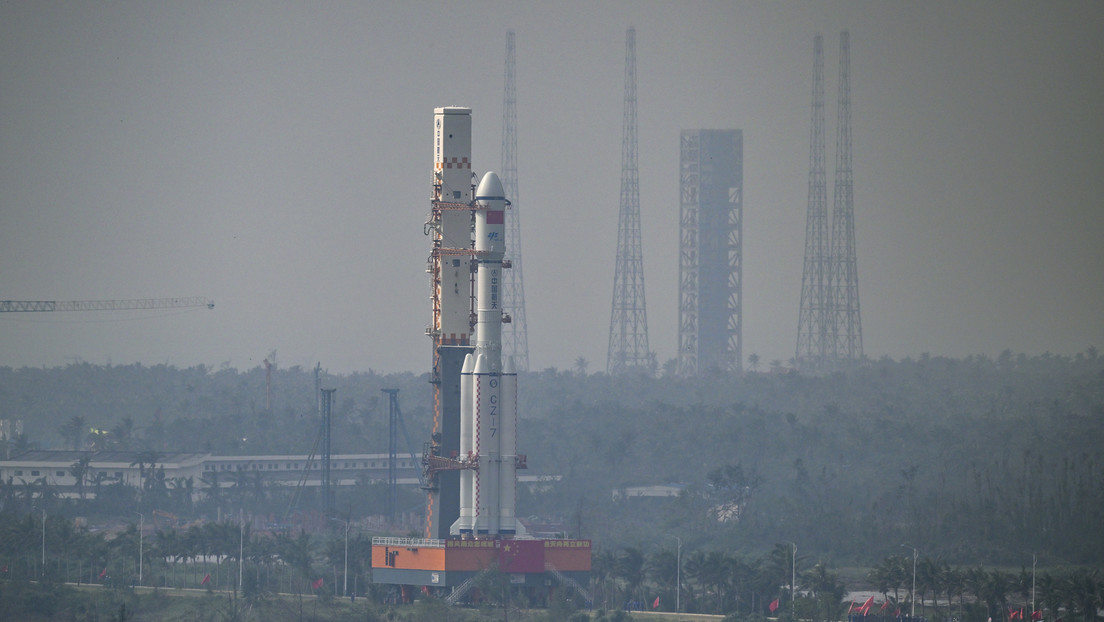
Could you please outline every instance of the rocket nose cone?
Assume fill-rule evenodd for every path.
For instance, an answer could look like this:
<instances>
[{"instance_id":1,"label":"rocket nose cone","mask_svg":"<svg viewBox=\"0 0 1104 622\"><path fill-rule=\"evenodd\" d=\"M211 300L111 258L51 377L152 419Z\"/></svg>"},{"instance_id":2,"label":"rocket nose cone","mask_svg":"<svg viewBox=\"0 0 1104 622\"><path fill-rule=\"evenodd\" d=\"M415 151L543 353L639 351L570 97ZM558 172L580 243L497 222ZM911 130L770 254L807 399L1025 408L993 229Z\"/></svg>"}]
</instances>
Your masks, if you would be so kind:
<instances>
[{"instance_id":1,"label":"rocket nose cone","mask_svg":"<svg viewBox=\"0 0 1104 622\"><path fill-rule=\"evenodd\" d=\"M472 354L468 352L465 357L462 367L461 374L470 374L474 368L474 360Z\"/></svg>"},{"instance_id":2,"label":"rocket nose cone","mask_svg":"<svg viewBox=\"0 0 1104 622\"><path fill-rule=\"evenodd\" d=\"M478 354L476 357L475 364L473 370L473 374L485 374L490 372L490 365L487 356L484 354Z\"/></svg>"},{"instance_id":3,"label":"rocket nose cone","mask_svg":"<svg viewBox=\"0 0 1104 622\"><path fill-rule=\"evenodd\" d=\"M489 170L483 177L477 187L475 194L475 201L486 200L505 200L503 185L497 173Z\"/></svg>"},{"instance_id":4,"label":"rocket nose cone","mask_svg":"<svg viewBox=\"0 0 1104 622\"><path fill-rule=\"evenodd\" d=\"M507 356L505 362L503 366L503 374L516 374L516 367L515 362L513 356Z\"/></svg>"}]
</instances>

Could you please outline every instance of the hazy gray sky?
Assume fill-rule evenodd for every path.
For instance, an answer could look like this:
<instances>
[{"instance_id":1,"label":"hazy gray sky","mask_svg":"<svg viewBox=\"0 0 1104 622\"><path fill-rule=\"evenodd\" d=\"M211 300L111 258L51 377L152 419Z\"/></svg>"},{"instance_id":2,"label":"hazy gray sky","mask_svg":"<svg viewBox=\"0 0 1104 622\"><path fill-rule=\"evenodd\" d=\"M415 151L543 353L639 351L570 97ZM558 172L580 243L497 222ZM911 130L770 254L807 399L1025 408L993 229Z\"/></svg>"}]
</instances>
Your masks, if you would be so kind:
<instances>
[{"instance_id":1,"label":"hazy gray sky","mask_svg":"<svg viewBox=\"0 0 1104 622\"><path fill-rule=\"evenodd\" d=\"M516 30L520 206L531 368L570 367L579 356L605 368L618 214L625 29L637 28L640 190L650 342L660 362L674 357L677 343L678 139L681 128L742 128L745 164L744 353L785 361L794 355L804 241L813 36L825 35L829 170L832 177L839 31L850 29L856 230L865 351L871 357L1017 352L1073 353L1104 344L1104 62L1104 3L1096 2L256 2L4 2L0 11L0 299L115 299L202 295L216 300L215 311L0 316L0 366L64 365L72 361L254 367L274 348L282 366L320 363L331 371L425 371L429 364L428 238L423 235L432 175L432 109L447 104L473 107L473 167L480 173L500 166L505 32Z\"/></svg>"}]
</instances>

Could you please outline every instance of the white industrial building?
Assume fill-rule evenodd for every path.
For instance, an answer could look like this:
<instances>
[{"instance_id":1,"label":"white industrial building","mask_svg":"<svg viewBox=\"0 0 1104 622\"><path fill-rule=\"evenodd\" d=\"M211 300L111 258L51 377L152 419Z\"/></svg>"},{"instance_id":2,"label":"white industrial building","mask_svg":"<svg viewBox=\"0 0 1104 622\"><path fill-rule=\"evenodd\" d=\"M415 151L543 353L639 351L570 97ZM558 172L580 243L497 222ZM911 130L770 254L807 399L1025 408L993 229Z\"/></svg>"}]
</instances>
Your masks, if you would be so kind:
<instances>
[{"instance_id":1,"label":"white industrial building","mask_svg":"<svg viewBox=\"0 0 1104 622\"><path fill-rule=\"evenodd\" d=\"M64 496L76 493L77 481L73 473L75 464L86 454L90 459L85 476L85 493L90 496L93 482L98 479L104 484L123 483L130 486L140 487L142 469L148 475L151 470L163 469L166 480L193 478L197 489L216 483L220 486L232 486L241 474L258 473L266 482L295 485L302 481L305 486L321 486L321 460L319 456L289 455L217 456L205 453L104 451L94 452L63 450L33 450L0 462L0 479L17 484L41 482L60 488ZM383 453L370 454L336 454L331 457L331 473L334 486L354 485L358 480L387 481L390 455ZM397 459L398 484L417 485L421 465L408 455Z\"/></svg>"}]
</instances>

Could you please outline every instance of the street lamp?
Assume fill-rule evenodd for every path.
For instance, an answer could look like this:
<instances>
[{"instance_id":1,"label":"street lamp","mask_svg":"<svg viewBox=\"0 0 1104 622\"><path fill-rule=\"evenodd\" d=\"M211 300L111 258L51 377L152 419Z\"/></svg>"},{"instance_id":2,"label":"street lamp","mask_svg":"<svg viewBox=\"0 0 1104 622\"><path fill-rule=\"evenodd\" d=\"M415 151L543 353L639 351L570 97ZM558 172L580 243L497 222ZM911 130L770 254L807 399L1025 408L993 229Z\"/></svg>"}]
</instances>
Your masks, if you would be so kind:
<instances>
[{"instance_id":1,"label":"street lamp","mask_svg":"<svg viewBox=\"0 0 1104 622\"><path fill-rule=\"evenodd\" d=\"M144 515L139 512L135 512L140 516L139 537L139 579L138 584L141 585L143 578L143 548L144 526Z\"/></svg>"},{"instance_id":2,"label":"street lamp","mask_svg":"<svg viewBox=\"0 0 1104 622\"><path fill-rule=\"evenodd\" d=\"M344 523L345 529L344 565L342 596L343 597L347 595L348 553L348 544L349 520L332 517L329 519L332 520Z\"/></svg>"},{"instance_id":3,"label":"street lamp","mask_svg":"<svg viewBox=\"0 0 1104 622\"><path fill-rule=\"evenodd\" d=\"M918 549L914 546L907 544L900 545L905 548L911 548L913 551L913 561L912 584L912 590L910 595L911 605L911 610L910 617L915 617L915 601L916 579L916 573Z\"/></svg>"},{"instance_id":4,"label":"street lamp","mask_svg":"<svg viewBox=\"0 0 1104 622\"><path fill-rule=\"evenodd\" d=\"M47 516L45 508L43 508L42 515L42 568L41 572L43 577L45 574L45 565L46 561L45 554L45 543L46 521Z\"/></svg>"},{"instance_id":5,"label":"street lamp","mask_svg":"<svg viewBox=\"0 0 1104 622\"><path fill-rule=\"evenodd\" d=\"M242 593L243 573L243 563L244 541L244 523L243 512L241 508L239 508L239 559L238 557L239 564L239 578L238 591Z\"/></svg>"},{"instance_id":6,"label":"street lamp","mask_svg":"<svg viewBox=\"0 0 1104 622\"><path fill-rule=\"evenodd\" d=\"M1033 552L1032 577L1032 615L1034 618L1035 607L1036 603L1035 598L1035 582L1036 574L1037 556Z\"/></svg>"},{"instance_id":7,"label":"street lamp","mask_svg":"<svg viewBox=\"0 0 1104 622\"><path fill-rule=\"evenodd\" d=\"M791 568L791 617L796 621L795 600L796 587L795 583L796 579L796 557L797 545L793 542L787 542L792 545Z\"/></svg>"},{"instance_id":8,"label":"street lamp","mask_svg":"<svg viewBox=\"0 0 1104 622\"><path fill-rule=\"evenodd\" d=\"M680 612L681 577L681 539L677 536L668 535L667 537L675 539L677 542L676 569L677 584L676 585L676 613Z\"/></svg>"}]
</instances>

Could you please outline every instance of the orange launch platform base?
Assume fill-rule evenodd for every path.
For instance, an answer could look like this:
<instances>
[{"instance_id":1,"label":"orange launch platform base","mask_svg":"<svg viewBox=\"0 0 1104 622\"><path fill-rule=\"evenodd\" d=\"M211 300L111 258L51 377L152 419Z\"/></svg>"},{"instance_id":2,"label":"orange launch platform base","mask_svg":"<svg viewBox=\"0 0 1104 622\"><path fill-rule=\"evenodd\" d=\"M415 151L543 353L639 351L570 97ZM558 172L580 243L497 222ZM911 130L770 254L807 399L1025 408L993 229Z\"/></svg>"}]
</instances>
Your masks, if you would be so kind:
<instances>
[{"instance_id":1,"label":"orange launch platform base","mask_svg":"<svg viewBox=\"0 0 1104 622\"><path fill-rule=\"evenodd\" d=\"M485 570L494 567L509 575L512 584L534 587L555 584L567 578L583 585L588 584L591 567L591 544L590 540L492 539L463 540L459 539L374 538L372 549L372 575L374 583L435 587L454 587Z\"/></svg>"}]
</instances>

